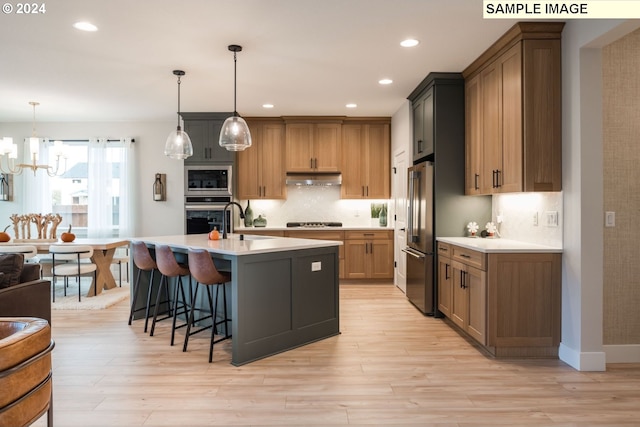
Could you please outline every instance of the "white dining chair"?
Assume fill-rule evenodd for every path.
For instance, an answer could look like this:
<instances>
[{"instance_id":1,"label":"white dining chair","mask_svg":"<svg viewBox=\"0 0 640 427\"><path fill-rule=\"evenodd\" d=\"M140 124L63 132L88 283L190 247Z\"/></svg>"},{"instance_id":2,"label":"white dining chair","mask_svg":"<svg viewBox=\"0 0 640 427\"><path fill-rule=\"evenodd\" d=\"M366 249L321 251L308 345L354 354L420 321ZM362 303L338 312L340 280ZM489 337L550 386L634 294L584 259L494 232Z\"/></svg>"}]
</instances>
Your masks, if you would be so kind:
<instances>
[{"instance_id":1,"label":"white dining chair","mask_svg":"<svg viewBox=\"0 0 640 427\"><path fill-rule=\"evenodd\" d=\"M37 247L30 245L25 245L9 244L7 245L0 245L0 253L7 254L23 254L25 262L32 262L37 263Z\"/></svg>"},{"instance_id":2,"label":"white dining chair","mask_svg":"<svg viewBox=\"0 0 640 427\"><path fill-rule=\"evenodd\" d=\"M126 263L126 278L127 284L129 281L129 265L130 259L129 254L129 250L128 246L121 248L117 248L114 256L112 260L111 264L118 264L119 280L119 286L122 287L122 265Z\"/></svg>"},{"instance_id":3,"label":"white dining chair","mask_svg":"<svg viewBox=\"0 0 640 427\"><path fill-rule=\"evenodd\" d=\"M97 267L95 263L86 261L92 257L93 253L92 246L71 244L55 244L49 246L49 251L52 257L52 273L54 286L52 286L52 298L55 303L55 284L56 276L64 276L64 294L66 297L66 289L68 286L68 281L69 277L76 277L78 284L78 301L81 302L81 276L92 273L94 282L96 281L96 275ZM97 295L97 289L94 288L94 295Z\"/></svg>"}]
</instances>

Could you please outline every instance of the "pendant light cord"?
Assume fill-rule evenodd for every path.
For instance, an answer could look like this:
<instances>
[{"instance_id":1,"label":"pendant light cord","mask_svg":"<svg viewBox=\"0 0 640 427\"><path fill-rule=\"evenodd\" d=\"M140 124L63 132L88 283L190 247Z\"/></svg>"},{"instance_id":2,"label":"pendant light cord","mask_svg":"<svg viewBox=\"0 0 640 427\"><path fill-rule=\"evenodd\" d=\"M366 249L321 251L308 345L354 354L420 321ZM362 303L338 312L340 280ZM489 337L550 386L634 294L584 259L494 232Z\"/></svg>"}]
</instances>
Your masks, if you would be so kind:
<instances>
[{"instance_id":1,"label":"pendant light cord","mask_svg":"<svg viewBox=\"0 0 640 427\"><path fill-rule=\"evenodd\" d=\"M180 124L180 91L181 77L179 74L177 79L178 87L178 103L177 120L178 122L177 127L179 131L181 129Z\"/></svg>"},{"instance_id":2,"label":"pendant light cord","mask_svg":"<svg viewBox=\"0 0 640 427\"><path fill-rule=\"evenodd\" d=\"M237 97L236 93L237 71L237 53L238 52L234 51L234 116L238 116L236 104L236 97Z\"/></svg>"}]
</instances>

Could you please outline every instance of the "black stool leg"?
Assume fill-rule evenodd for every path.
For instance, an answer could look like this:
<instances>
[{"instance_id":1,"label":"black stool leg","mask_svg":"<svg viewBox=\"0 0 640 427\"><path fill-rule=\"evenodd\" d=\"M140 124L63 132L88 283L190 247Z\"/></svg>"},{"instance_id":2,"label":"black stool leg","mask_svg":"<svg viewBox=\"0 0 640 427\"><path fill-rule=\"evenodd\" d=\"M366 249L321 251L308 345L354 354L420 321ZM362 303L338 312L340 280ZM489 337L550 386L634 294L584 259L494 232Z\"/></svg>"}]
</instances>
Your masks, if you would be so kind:
<instances>
[{"instance_id":1,"label":"black stool leg","mask_svg":"<svg viewBox=\"0 0 640 427\"><path fill-rule=\"evenodd\" d=\"M199 286L199 282L196 281L195 289L192 296L190 313L188 318L185 338L183 346L183 352L186 352L190 335L191 328L194 321L194 315L197 295Z\"/></svg>"},{"instance_id":2,"label":"black stool leg","mask_svg":"<svg viewBox=\"0 0 640 427\"><path fill-rule=\"evenodd\" d=\"M210 309L212 314L212 329L210 341L209 358L209 363L212 363L213 349L215 338L216 327L217 309L217 305L218 295L217 291L218 287L216 289L215 308L214 305L214 301L211 294L209 294Z\"/></svg>"},{"instance_id":3,"label":"black stool leg","mask_svg":"<svg viewBox=\"0 0 640 427\"><path fill-rule=\"evenodd\" d=\"M172 325L172 331L170 345L173 346L174 344L176 325L178 314L185 314L186 315L188 311L182 278L181 276L178 276L178 280L176 285L174 309ZM180 313L178 311L178 300L179 290L182 297L182 312ZM191 281L189 278L189 284L191 288Z\"/></svg>"},{"instance_id":4,"label":"black stool leg","mask_svg":"<svg viewBox=\"0 0 640 427\"><path fill-rule=\"evenodd\" d=\"M165 286L168 280L166 276L162 275L160 281L158 292L156 300L156 304L154 310L154 314L151 328L150 332L150 336L154 336L155 327L157 319L158 312L158 308L160 304L160 297L163 286L164 284Z\"/></svg>"},{"instance_id":5,"label":"black stool leg","mask_svg":"<svg viewBox=\"0 0 640 427\"><path fill-rule=\"evenodd\" d=\"M153 289L154 269L152 269L150 275L149 285L147 294L147 298L145 312L145 322L144 331L146 334L148 326L148 322L150 315L150 307L152 291ZM160 288L159 287L158 292L160 292Z\"/></svg>"}]
</instances>

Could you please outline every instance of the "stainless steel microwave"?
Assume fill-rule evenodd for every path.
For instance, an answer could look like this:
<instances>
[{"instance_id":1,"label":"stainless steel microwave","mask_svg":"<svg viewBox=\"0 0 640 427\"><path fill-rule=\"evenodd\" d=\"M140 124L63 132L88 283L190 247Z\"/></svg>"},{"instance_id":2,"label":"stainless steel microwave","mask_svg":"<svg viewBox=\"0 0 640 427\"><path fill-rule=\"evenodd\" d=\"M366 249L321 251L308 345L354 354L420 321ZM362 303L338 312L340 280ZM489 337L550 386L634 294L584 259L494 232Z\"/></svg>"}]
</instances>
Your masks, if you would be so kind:
<instances>
[{"instance_id":1,"label":"stainless steel microwave","mask_svg":"<svg viewBox=\"0 0 640 427\"><path fill-rule=\"evenodd\" d=\"M191 165L185 167L185 197L192 197L196 196L203 197L232 196L232 165Z\"/></svg>"}]
</instances>

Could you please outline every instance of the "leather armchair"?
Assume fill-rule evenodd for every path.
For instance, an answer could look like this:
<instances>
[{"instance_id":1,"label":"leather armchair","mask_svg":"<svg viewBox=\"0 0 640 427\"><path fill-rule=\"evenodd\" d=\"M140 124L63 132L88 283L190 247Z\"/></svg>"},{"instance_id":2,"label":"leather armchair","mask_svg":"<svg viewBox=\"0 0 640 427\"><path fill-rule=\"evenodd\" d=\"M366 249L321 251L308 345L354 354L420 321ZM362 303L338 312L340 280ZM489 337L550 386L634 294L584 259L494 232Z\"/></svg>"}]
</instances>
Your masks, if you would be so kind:
<instances>
[{"instance_id":1,"label":"leather armchair","mask_svg":"<svg viewBox=\"0 0 640 427\"><path fill-rule=\"evenodd\" d=\"M28 317L2 317L0 321L0 425L16 427L28 426L41 417L44 413L48 413L47 422L48 427L53 427L51 351L55 345L51 337L50 325L45 320Z\"/></svg>"},{"instance_id":2,"label":"leather armchair","mask_svg":"<svg viewBox=\"0 0 640 427\"><path fill-rule=\"evenodd\" d=\"M9 287L0 289L0 317L35 317L47 320L51 325L51 284L49 280L44 280L40 279L40 264L24 264L22 272L20 276L20 283Z\"/></svg>"}]
</instances>

